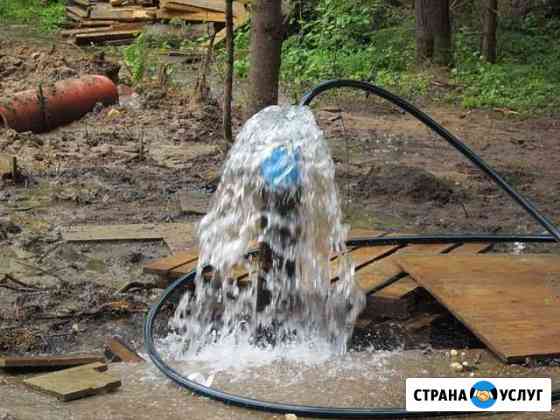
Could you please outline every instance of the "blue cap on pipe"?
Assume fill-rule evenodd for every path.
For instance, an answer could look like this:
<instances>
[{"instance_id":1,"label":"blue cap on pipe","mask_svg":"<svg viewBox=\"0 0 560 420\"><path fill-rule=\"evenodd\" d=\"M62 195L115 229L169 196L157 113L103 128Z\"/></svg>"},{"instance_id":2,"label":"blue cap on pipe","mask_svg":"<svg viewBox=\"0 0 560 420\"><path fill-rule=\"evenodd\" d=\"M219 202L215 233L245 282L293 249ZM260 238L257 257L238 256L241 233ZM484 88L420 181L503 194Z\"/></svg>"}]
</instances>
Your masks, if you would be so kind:
<instances>
[{"instance_id":1,"label":"blue cap on pipe","mask_svg":"<svg viewBox=\"0 0 560 420\"><path fill-rule=\"evenodd\" d=\"M282 190L288 190L299 186L301 181L299 168L300 154L297 150L290 150L285 146L277 146L261 164L261 173L268 188L273 191Z\"/></svg>"}]
</instances>

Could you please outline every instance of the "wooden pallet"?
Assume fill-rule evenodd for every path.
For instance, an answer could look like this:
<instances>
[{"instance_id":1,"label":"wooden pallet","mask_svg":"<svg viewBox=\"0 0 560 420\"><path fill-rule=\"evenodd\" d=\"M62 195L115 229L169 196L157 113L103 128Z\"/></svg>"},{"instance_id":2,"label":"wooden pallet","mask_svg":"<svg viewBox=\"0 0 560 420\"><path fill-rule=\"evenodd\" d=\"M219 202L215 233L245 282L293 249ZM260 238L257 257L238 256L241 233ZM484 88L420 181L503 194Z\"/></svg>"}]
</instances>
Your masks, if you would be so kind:
<instances>
[{"instance_id":1,"label":"wooden pallet","mask_svg":"<svg viewBox=\"0 0 560 420\"><path fill-rule=\"evenodd\" d=\"M415 256L400 256L395 261L482 341L504 362L513 362L524 361L527 357L560 356L560 285L560 256L552 255L526 255L520 256L497 254L483 255Z\"/></svg>"},{"instance_id":2,"label":"wooden pallet","mask_svg":"<svg viewBox=\"0 0 560 420\"><path fill-rule=\"evenodd\" d=\"M402 319L408 318L413 311L417 302L417 293L418 285L411 277L407 276L396 262L397 257L411 254L470 253L474 254L485 252L491 248L490 244L458 244L440 245L411 245L407 246L389 245L356 248L349 250L356 270L356 281L367 294L378 285L395 276L401 278L396 283L374 295L368 297L368 307L366 311L372 316L386 316ZM144 272L158 275L166 279L171 280L181 277L196 269L198 261L198 249L195 248L161 259L150 262L144 266ZM349 238L369 236L385 236L382 232L366 230L351 230ZM248 272L240 266L234 274L238 282L244 283L248 278ZM337 259L332 259L331 264L331 273L333 282L337 280Z\"/></svg>"}]
</instances>

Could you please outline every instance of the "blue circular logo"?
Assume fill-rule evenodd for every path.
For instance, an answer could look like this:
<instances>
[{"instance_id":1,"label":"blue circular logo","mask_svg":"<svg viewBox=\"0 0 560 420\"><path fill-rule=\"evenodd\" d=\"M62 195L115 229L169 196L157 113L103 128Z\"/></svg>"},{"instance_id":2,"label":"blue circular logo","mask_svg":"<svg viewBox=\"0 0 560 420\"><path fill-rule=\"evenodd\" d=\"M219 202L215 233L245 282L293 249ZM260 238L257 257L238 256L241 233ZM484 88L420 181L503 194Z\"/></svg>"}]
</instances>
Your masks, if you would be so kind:
<instances>
[{"instance_id":1,"label":"blue circular logo","mask_svg":"<svg viewBox=\"0 0 560 420\"><path fill-rule=\"evenodd\" d=\"M485 381L479 381L473 385L470 391L470 399L473 404L477 407L481 409L487 409L493 406L497 399L498 393L497 389L491 382Z\"/></svg>"}]
</instances>

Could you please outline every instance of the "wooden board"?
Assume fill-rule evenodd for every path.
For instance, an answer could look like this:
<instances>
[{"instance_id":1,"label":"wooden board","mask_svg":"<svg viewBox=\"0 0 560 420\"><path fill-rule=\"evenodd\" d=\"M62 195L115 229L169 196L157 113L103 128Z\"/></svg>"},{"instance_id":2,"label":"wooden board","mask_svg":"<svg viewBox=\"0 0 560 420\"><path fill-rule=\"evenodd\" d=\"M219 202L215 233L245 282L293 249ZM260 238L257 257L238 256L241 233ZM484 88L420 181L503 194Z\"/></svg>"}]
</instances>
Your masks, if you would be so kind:
<instances>
[{"instance_id":1,"label":"wooden board","mask_svg":"<svg viewBox=\"0 0 560 420\"><path fill-rule=\"evenodd\" d=\"M439 302L446 307L502 360L506 362L522 361L527 357L552 356L560 355L560 265L560 257L552 255L530 255L516 256L497 254L482 255L410 256L402 256L397 259L398 264L404 269Z\"/></svg>"},{"instance_id":2,"label":"wooden board","mask_svg":"<svg viewBox=\"0 0 560 420\"><path fill-rule=\"evenodd\" d=\"M413 253L419 253L438 254L447 251L455 246L452 244L422 244L420 245L410 245L400 249L390 256L376 263L371 264L364 267L356 273L356 280L362 289L367 293L374 289L378 285L388 279L401 274L402 270L394 258L398 255Z\"/></svg>"},{"instance_id":3,"label":"wooden board","mask_svg":"<svg viewBox=\"0 0 560 420\"><path fill-rule=\"evenodd\" d=\"M90 10L89 19L94 20L105 20L128 21L150 21L155 19L157 10L156 8L132 7L111 8L110 5L105 5L99 2L95 7Z\"/></svg>"},{"instance_id":4,"label":"wooden board","mask_svg":"<svg viewBox=\"0 0 560 420\"><path fill-rule=\"evenodd\" d=\"M55 369L59 368L79 366L104 361L104 357L99 355L77 355L73 356L41 356L7 357L0 357L0 368L22 369L43 368L51 368Z\"/></svg>"},{"instance_id":5,"label":"wooden board","mask_svg":"<svg viewBox=\"0 0 560 420\"><path fill-rule=\"evenodd\" d=\"M101 27L89 28L84 28L65 30L61 31L60 34L63 37L72 37L76 35L83 34L87 34L103 32L109 31L113 28L110 26L99 26Z\"/></svg>"},{"instance_id":6,"label":"wooden board","mask_svg":"<svg viewBox=\"0 0 560 420\"><path fill-rule=\"evenodd\" d=\"M142 224L120 225L83 225L64 227L62 234L64 240L71 242L94 241L122 241L145 240L164 240L171 250L175 252L183 250L189 247L192 243L193 225L190 223L168 223L166 224Z\"/></svg>"},{"instance_id":7,"label":"wooden board","mask_svg":"<svg viewBox=\"0 0 560 420\"><path fill-rule=\"evenodd\" d=\"M225 1L219 0L160 0L160 8L168 8L172 5L180 5L197 9L204 9L217 12L225 13Z\"/></svg>"},{"instance_id":8,"label":"wooden board","mask_svg":"<svg viewBox=\"0 0 560 420\"><path fill-rule=\"evenodd\" d=\"M167 9L159 9L157 12L157 19L172 19L177 18L193 22L214 22L221 23L225 22L225 15L221 13L206 11L208 12L203 11L193 12L183 11Z\"/></svg>"},{"instance_id":9,"label":"wooden board","mask_svg":"<svg viewBox=\"0 0 560 420\"><path fill-rule=\"evenodd\" d=\"M129 225L84 225L65 227L62 233L63 239L70 242L75 241L107 241L130 240L151 240L163 239L163 236L157 224L131 224Z\"/></svg>"},{"instance_id":10,"label":"wooden board","mask_svg":"<svg viewBox=\"0 0 560 420\"><path fill-rule=\"evenodd\" d=\"M394 284L378 292L377 296L383 298L389 298L398 299L404 297L418 288L418 284L409 276L405 276ZM472 243L470 244L464 244L456 248L452 248L449 252L449 254L475 254L487 252L492 246L492 244L484 243ZM421 252L426 254L427 250ZM406 252L406 248L402 250Z\"/></svg>"},{"instance_id":11,"label":"wooden board","mask_svg":"<svg viewBox=\"0 0 560 420\"><path fill-rule=\"evenodd\" d=\"M71 14L77 16L81 18L85 18L89 17L90 11L89 9L85 10L79 7L75 6L67 6L65 9L67 14Z\"/></svg>"},{"instance_id":12,"label":"wooden board","mask_svg":"<svg viewBox=\"0 0 560 420\"><path fill-rule=\"evenodd\" d=\"M92 43L98 43L102 42L135 38L137 36L141 33L141 29L131 29L129 30L113 30L90 33L81 33L75 35L75 41L77 45L84 45Z\"/></svg>"},{"instance_id":13,"label":"wooden board","mask_svg":"<svg viewBox=\"0 0 560 420\"><path fill-rule=\"evenodd\" d=\"M105 392L112 391L121 386L121 380L103 372L107 370L107 365L101 363L92 364L68 369L44 375L37 376L23 381L24 384L38 391L54 396L60 400L65 401L69 401Z\"/></svg>"},{"instance_id":14,"label":"wooden board","mask_svg":"<svg viewBox=\"0 0 560 420\"><path fill-rule=\"evenodd\" d=\"M80 24L80 27L94 27L111 26L114 22L115 21L107 20L93 20L83 19Z\"/></svg>"}]
</instances>

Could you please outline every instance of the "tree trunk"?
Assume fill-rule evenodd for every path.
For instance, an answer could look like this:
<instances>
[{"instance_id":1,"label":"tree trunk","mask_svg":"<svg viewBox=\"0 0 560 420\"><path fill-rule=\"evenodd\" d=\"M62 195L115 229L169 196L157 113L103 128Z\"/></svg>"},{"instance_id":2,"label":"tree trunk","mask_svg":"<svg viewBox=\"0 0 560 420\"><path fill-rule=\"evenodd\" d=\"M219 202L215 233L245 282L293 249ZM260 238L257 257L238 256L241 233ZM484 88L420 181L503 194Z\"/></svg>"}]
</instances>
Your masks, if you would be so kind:
<instances>
[{"instance_id":1,"label":"tree trunk","mask_svg":"<svg viewBox=\"0 0 560 420\"><path fill-rule=\"evenodd\" d=\"M481 51L484 58L491 63L495 63L497 56L497 39L496 35L497 27L497 16L498 0L486 0L484 6L484 15L482 36Z\"/></svg>"},{"instance_id":2,"label":"tree trunk","mask_svg":"<svg viewBox=\"0 0 560 420\"><path fill-rule=\"evenodd\" d=\"M282 42L284 33L281 8L281 0L254 0L252 8L252 22L250 56L249 93L248 118L268 106L276 104L278 99L278 88Z\"/></svg>"},{"instance_id":3,"label":"tree trunk","mask_svg":"<svg viewBox=\"0 0 560 420\"><path fill-rule=\"evenodd\" d=\"M432 0L415 0L416 28L416 57L418 65L432 60L434 42L429 23L430 19L430 4Z\"/></svg>"},{"instance_id":4,"label":"tree trunk","mask_svg":"<svg viewBox=\"0 0 560 420\"><path fill-rule=\"evenodd\" d=\"M229 143L233 143L232 126L232 102L233 80L234 54L233 25L233 0L226 0L226 9L225 13L226 19L226 40L227 62L226 77L224 91L224 114L223 118L224 138Z\"/></svg>"},{"instance_id":5,"label":"tree trunk","mask_svg":"<svg viewBox=\"0 0 560 420\"><path fill-rule=\"evenodd\" d=\"M437 0L432 2L434 8L430 25L433 33L434 45L433 59L434 63L444 66L449 66L452 61L452 50L451 27L449 9L449 0Z\"/></svg>"},{"instance_id":6,"label":"tree trunk","mask_svg":"<svg viewBox=\"0 0 560 420\"><path fill-rule=\"evenodd\" d=\"M446 66L451 63L452 53L451 28L449 10L449 0L415 0L416 24L416 53L417 63L421 64L432 61L437 64Z\"/></svg>"}]
</instances>

